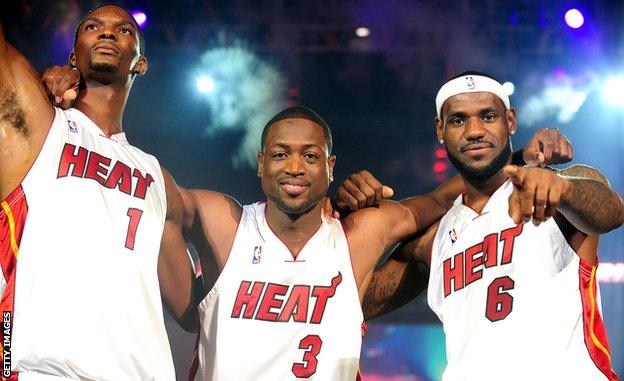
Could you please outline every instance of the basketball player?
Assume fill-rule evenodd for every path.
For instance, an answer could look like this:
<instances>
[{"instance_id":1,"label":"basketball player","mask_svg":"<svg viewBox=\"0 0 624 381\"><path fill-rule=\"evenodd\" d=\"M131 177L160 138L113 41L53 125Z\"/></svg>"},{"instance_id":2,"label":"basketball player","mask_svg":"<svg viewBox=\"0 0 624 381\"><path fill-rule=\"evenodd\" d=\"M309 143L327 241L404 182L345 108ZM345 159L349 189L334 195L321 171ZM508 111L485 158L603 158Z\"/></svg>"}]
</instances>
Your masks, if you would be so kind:
<instances>
[{"instance_id":1,"label":"basketball player","mask_svg":"<svg viewBox=\"0 0 624 381\"><path fill-rule=\"evenodd\" d=\"M394 295L382 296L373 289L368 297L371 305L378 304L373 313L386 312L405 302L402 291L414 296L423 285L413 281L401 285L384 279L391 271L397 274L423 274L425 268L431 269L428 284L428 303L444 324L448 364L442 380L620 380L611 368L608 341L600 313L600 296L596 281L598 235L622 225L624 208L618 195L610 189L606 178L596 170L585 166L575 166L557 173L548 169L510 166L510 136L516 130L516 115L500 83L487 75L469 71L447 82L438 92L436 126L437 136L466 184L466 193L456 199L453 206L436 226L408 245L402 260L394 260L376 273L372 282L378 287L388 284ZM360 173L358 181L372 181Z\"/></svg>"},{"instance_id":2,"label":"basketball player","mask_svg":"<svg viewBox=\"0 0 624 381\"><path fill-rule=\"evenodd\" d=\"M447 204L459 191L459 181L446 185L434 193L414 199L411 206L422 211L417 221L409 208L390 202L387 213L381 214L373 207L348 216L342 225L337 219L321 216L322 203L332 178L335 156L331 155L332 138L328 125L313 111L303 107L294 107L277 114L265 127L258 159L258 175L268 201L242 207L226 196L210 191L192 191L187 216L193 216L186 224L195 237L205 237L205 245L198 248L200 253L212 250L217 263L218 278L199 305L200 331L196 380L280 380L300 378L323 380L355 380L357 372L361 343L363 318L360 303L372 271L381 253L400 238L409 236L412 229L433 223L447 208ZM213 273L212 262L201 261L205 272Z\"/></svg>"},{"instance_id":3,"label":"basketball player","mask_svg":"<svg viewBox=\"0 0 624 381\"><path fill-rule=\"evenodd\" d=\"M170 175L160 167L156 159L129 144L123 132L122 116L130 89L136 76L144 74L148 68L141 31L131 15L120 6L106 5L93 10L80 22L70 62L82 75L85 82L73 108L65 111L52 106L34 70L26 59L6 41L0 24L0 211L0 240L2 332L3 379L38 380L81 379L116 380L175 380L174 368L164 325L161 296L176 319L183 322L190 314L186 309L191 298L190 271L181 230L184 210L181 197Z\"/></svg>"}]
</instances>

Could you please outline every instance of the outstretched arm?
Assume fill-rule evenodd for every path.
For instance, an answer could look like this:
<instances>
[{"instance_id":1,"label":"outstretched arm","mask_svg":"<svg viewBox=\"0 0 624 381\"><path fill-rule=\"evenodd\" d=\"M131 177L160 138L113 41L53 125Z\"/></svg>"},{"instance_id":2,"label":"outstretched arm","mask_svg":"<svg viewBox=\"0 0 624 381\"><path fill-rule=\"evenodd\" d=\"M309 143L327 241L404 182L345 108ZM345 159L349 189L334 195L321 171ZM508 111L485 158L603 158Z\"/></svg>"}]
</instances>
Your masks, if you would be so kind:
<instances>
[{"instance_id":1,"label":"outstretched arm","mask_svg":"<svg viewBox=\"0 0 624 381\"><path fill-rule=\"evenodd\" d=\"M36 157L54 116L54 111L46 96L37 74L29 62L12 46L6 41L2 25L0 22L0 148L0 199L4 199L8 194L20 181Z\"/></svg>"},{"instance_id":2,"label":"outstretched arm","mask_svg":"<svg viewBox=\"0 0 624 381\"><path fill-rule=\"evenodd\" d=\"M538 223L559 213L565 217L576 229L585 234L602 234L621 226L624 219L624 208L621 198L611 189L607 180L601 173L591 167L576 165L556 173L548 169L536 168L523 168L512 166L505 167L505 172L511 179L515 187L514 191L510 198L509 211L515 222L528 221L531 217Z\"/></svg>"},{"instance_id":3,"label":"outstretched arm","mask_svg":"<svg viewBox=\"0 0 624 381\"><path fill-rule=\"evenodd\" d=\"M579 230L587 234L603 234L619 227L624 221L624 206L619 195L611 189L608 179L594 168L582 165L575 165L560 172L560 175L569 181L570 186L563 196L558 210L573 225Z\"/></svg>"},{"instance_id":4,"label":"outstretched arm","mask_svg":"<svg viewBox=\"0 0 624 381\"><path fill-rule=\"evenodd\" d=\"M622 225L624 218L624 206L620 197L610 188L607 179L595 169L585 166L576 165L557 173L548 169L536 168L521 168L507 165L504 170L514 184L514 190L509 199L509 213L516 223L525 222L532 218L534 223L539 223L552 216L571 246L586 262L595 263L597 256L597 241L598 235L614 229ZM592 250L588 249L590 242L594 242Z\"/></svg>"}]
</instances>

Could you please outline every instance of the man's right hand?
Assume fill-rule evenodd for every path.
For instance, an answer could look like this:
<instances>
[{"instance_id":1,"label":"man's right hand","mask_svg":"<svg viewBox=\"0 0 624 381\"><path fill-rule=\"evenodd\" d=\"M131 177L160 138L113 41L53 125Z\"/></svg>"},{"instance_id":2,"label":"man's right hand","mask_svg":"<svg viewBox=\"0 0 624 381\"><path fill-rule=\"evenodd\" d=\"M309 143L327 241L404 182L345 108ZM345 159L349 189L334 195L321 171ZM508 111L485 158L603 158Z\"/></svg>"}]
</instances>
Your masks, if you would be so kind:
<instances>
[{"instance_id":1,"label":"man's right hand","mask_svg":"<svg viewBox=\"0 0 624 381\"><path fill-rule=\"evenodd\" d=\"M382 200L392 197L394 191L390 187L383 185L371 174L367 170L363 170L349 176L340 186L337 193L335 204L339 211L355 211L365 207L376 206L380 204Z\"/></svg>"},{"instance_id":2,"label":"man's right hand","mask_svg":"<svg viewBox=\"0 0 624 381\"><path fill-rule=\"evenodd\" d=\"M53 105L66 109L72 107L78 94L81 77L79 71L68 65L56 66L46 69L42 75L41 78L48 96Z\"/></svg>"}]
</instances>

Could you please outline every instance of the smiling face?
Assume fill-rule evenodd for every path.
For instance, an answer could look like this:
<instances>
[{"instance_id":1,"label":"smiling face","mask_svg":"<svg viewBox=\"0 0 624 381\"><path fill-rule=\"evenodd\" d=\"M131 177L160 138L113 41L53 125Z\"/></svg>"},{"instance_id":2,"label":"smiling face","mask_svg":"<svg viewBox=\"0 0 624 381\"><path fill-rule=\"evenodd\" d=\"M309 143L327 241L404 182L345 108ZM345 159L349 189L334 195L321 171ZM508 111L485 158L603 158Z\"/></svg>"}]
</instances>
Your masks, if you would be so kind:
<instances>
[{"instance_id":1,"label":"smiling face","mask_svg":"<svg viewBox=\"0 0 624 381\"><path fill-rule=\"evenodd\" d=\"M501 100L494 94L487 92L475 92L458 94L446 100L442 107L441 118L436 118L436 127L438 139L443 140L447 150L449 158L458 170L468 181L483 182L501 170L510 158L511 152L510 134L515 132L516 127L515 110L506 110Z\"/></svg>"},{"instance_id":2,"label":"smiling face","mask_svg":"<svg viewBox=\"0 0 624 381\"><path fill-rule=\"evenodd\" d=\"M92 78L106 83L115 79L127 80L128 76L132 74L143 74L147 68L147 62L144 57L140 56L138 30L130 15L123 9L113 5L99 7L89 14L80 25L76 37L75 48L69 63L78 68L82 75L88 80Z\"/></svg>"},{"instance_id":3,"label":"smiling face","mask_svg":"<svg viewBox=\"0 0 624 381\"><path fill-rule=\"evenodd\" d=\"M269 128L263 149L258 155L258 175L261 179L262 188L270 203L274 205L283 212L290 215L299 215L314 209L325 196L332 177L335 157L329 155L329 151L322 126L303 118L289 118L278 121Z\"/></svg>"}]
</instances>

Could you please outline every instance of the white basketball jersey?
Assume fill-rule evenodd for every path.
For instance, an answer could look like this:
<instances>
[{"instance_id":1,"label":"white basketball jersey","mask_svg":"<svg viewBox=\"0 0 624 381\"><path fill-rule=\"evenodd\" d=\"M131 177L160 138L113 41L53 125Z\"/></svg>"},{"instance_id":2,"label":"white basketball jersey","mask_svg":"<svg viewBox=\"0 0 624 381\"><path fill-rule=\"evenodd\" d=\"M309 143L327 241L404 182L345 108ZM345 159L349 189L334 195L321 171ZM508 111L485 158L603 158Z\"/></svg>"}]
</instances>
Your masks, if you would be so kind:
<instances>
[{"instance_id":1,"label":"white basketball jersey","mask_svg":"<svg viewBox=\"0 0 624 381\"><path fill-rule=\"evenodd\" d=\"M108 137L83 113L75 109L64 111L56 108L56 114L40 154L23 181L2 204L0 216L11 228L3 232L2 259L4 282L2 303L4 376L8 377L9 369L17 372L20 380L38 380L53 376L65 378L97 380L175 380L175 373L164 323L157 271L159 249L167 208L163 177L157 159L128 144L123 133Z\"/></svg>"},{"instance_id":2,"label":"white basketball jersey","mask_svg":"<svg viewBox=\"0 0 624 381\"><path fill-rule=\"evenodd\" d=\"M201 328L197 352L199 364L195 380L241 381L318 380L355 380L357 372L361 345L363 317L345 235L339 220L323 221L322 226L308 241L295 260L287 248L270 229L265 218L265 203L245 206L227 263L213 288L199 306Z\"/></svg>"},{"instance_id":3,"label":"white basketball jersey","mask_svg":"<svg viewBox=\"0 0 624 381\"><path fill-rule=\"evenodd\" d=\"M448 364L443 376L443 381L544 380L617 380L617 375L611 370L609 349L605 330L600 314L600 297L595 275L596 267L581 260L569 245L552 218L535 227L532 222L516 225L508 214L508 199L513 190L513 184L508 180L493 194L480 214L463 204L463 196L459 197L440 223L433 246L428 294L429 305L442 321L445 333Z\"/></svg>"}]
</instances>

